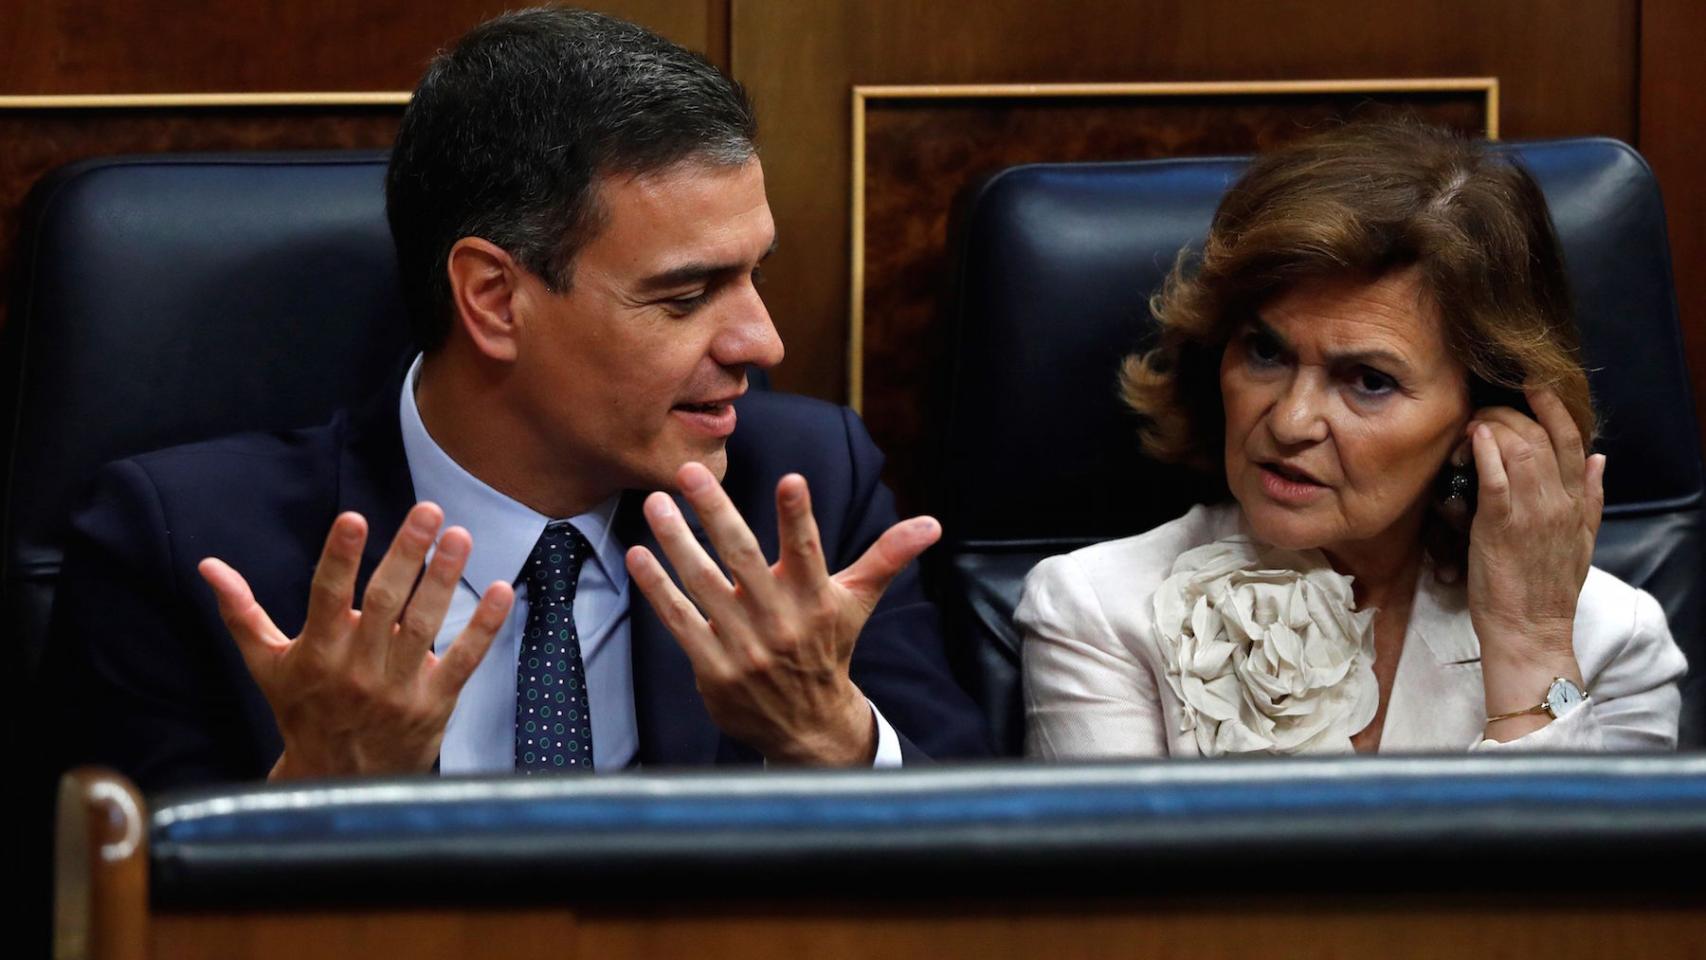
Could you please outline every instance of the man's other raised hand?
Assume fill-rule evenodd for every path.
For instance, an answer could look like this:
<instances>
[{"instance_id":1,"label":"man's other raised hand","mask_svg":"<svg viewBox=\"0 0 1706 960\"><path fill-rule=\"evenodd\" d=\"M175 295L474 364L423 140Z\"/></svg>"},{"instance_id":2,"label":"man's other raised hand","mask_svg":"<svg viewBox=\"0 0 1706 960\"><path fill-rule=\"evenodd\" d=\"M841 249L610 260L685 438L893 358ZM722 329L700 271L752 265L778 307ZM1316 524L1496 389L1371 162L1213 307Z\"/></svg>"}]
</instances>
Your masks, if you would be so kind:
<instances>
[{"instance_id":1,"label":"man's other raised hand","mask_svg":"<svg viewBox=\"0 0 1706 960\"><path fill-rule=\"evenodd\" d=\"M940 537L941 526L930 517L916 517L893 525L855 562L835 575L829 574L805 479L795 473L782 478L776 489L781 554L775 564L767 563L749 526L706 466L689 462L677 473L677 481L726 567L727 576L702 548L668 494L654 493L645 502L646 519L689 595L676 586L649 550L634 546L626 556L630 574L688 656L711 717L724 732L758 749L771 763L870 764L876 750L876 729L870 704L849 678L849 666L857 636L893 578Z\"/></svg>"}]
</instances>

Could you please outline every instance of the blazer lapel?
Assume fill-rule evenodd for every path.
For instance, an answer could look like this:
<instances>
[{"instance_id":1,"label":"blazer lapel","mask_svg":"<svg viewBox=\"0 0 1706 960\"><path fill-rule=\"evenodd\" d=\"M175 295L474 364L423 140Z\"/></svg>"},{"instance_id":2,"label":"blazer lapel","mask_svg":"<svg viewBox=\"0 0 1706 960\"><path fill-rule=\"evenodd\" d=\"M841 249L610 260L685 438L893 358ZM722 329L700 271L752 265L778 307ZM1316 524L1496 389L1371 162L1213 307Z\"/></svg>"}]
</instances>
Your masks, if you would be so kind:
<instances>
[{"instance_id":1,"label":"blazer lapel","mask_svg":"<svg viewBox=\"0 0 1706 960\"><path fill-rule=\"evenodd\" d=\"M690 661L636 585L631 590L629 619L640 764L658 766L706 766L717 759L722 734L712 721L698 691ZM628 491L617 511L616 532L626 546L641 545L652 551L674 578L675 572L644 519L641 508L646 492ZM714 556L696 516L678 496L677 505L703 547Z\"/></svg>"},{"instance_id":2,"label":"blazer lapel","mask_svg":"<svg viewBox=\"0 0 1706 960\"><path fill-rule=\"evenodd\" d=\"M1484 693L1479 646L1468 612L1466 592L1461 585L1439 584L1429 565L1420 574L1407 633L1381 739L1381 752L1432 752L1467 749L1479 740L1485 717Z\"/></svg>"}]
</instances>

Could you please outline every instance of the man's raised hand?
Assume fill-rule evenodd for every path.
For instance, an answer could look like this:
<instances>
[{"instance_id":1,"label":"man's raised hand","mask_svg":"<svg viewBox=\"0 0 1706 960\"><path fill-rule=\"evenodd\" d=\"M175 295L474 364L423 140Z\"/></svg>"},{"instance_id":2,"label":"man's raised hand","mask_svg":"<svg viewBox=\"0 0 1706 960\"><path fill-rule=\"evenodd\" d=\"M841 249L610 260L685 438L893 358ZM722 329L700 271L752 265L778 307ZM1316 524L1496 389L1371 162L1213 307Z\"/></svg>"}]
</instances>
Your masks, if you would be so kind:
<instances>
[{"instance_id":1,"label":"man's raised hand","mask_svg":"<svg viewBox=\"0 0 1706 960\"><path fill-rule=\"evenodd\" d=\"M636 546L626 555L629 572L689 658L711 717L724 732L758 749L770 762L852 765L871 763L876 747L875 723L869 704L848 676L856 638L892 579L941 535L940 525L930 517L916 517L891 526L852 566L829 575L805 479L793 473L777 485L780 555L776 564L767 563L751 530L709 470L696 462L682 466L676 479L728 571L728 577L703 550L669 496L655 492L644 503L647 520L692 600L682 593L649 550Z\"/></svg>"},{"instance_id":2,"label":"man's raised hand","mask_svg":"<svg viewBox=\"0 0 1706 960\"><path fill-rule=\"evenodd\" d=\"M443 532L424 577L419 572L443 521L442 510L429 502L413 507L368 583L359 611L353 607L355 583L368 525L358 513L343 513L333 522L313 577L306 621L299 637L285 637L258 603L244 577L220 559L205 558L197 569L216 594L220 612L250 671L271 706L285 746L269 779L419 772L431 768L457 697L504 621L514 599L511 585L497 581L487 588L469 622L442 658L433 653L434 642L472 546L468 531L454 526Z\"/></svg>"}]
</instances>

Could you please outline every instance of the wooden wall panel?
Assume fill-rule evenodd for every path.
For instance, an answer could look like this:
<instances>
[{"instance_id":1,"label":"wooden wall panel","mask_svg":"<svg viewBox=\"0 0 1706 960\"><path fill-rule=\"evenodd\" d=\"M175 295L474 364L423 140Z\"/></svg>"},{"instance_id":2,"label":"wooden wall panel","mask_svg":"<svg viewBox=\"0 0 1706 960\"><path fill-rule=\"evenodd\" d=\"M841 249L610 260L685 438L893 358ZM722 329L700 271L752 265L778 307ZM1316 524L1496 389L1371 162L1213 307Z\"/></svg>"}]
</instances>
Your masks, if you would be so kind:
<instances>
[{"instance_id":1,"label":"wooden wall panel","mask_svg":"<svg viewBox=\"0 0 1706 960\"><path fill-rule=\"evenodd\" d=\"M1706 7L1697 0L1643 0L1642 9L1639 129L1637 145L1653 168L1665 200L1678 300L1690 368L1693 373L1697 417L1706 425L1706 161Z\"/></svg>"},{"instance_id":2,"label":"wooden wall panel","mask_svg":"<svg viewBox=\"0 0 1706 960\"><path fill-rule=\"evenodd\" d=\"M0 78L0 94L124 93L157 92L410 89L436 50L483 19L526 4L493 0L370 0L354 3L331 0L173 0L0 0L0 62L7 66ZM727 0L586 0L583 5L632 19L726 63Z\"/></svg>"},{"instance_id":3,"label":"wooden wall panel","mask_svg":"<svg viewBox=\"0 0 1706 960\"><path fill-rule=\"evenodd\" d=\"M1230 0L1080 0L1071 3L989 0L971 6L946 0L732 0L732 61L735 74L751 91L759 109L770 198L781 230L781 246L768 269L766 296L790 351L775 378L779 386L838 399L847 397L851 184L850 90L856 85L1190 81L1495 76L1501 81L1501 135L1512 138L1595 134L1634 137L1639 19L1637 0L1556 3L1551 0L1415 0L1292 0L1264 3Z\"/></svg>"}]
</instances>

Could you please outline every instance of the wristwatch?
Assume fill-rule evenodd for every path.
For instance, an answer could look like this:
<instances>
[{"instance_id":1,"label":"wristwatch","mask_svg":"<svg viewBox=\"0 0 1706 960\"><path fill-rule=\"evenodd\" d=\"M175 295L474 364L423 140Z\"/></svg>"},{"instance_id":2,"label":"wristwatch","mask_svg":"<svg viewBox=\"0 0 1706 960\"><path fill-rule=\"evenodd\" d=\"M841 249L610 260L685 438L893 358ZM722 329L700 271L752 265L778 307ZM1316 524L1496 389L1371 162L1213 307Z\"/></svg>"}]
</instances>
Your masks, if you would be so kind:
<instances>
[{"instance_id":1,"label":"wristwatch","mask_svg":"<svg viewBox=\"0 0 1706 960\"><path fill-rule=\"evenodd\" d=\"M1535 706L1486 718L1488 723L1526 715L1546 713L1554 719L1559 719L1573 710L1585 700L1587 693L1577 684L1568 678L1556 677L1551 682L1542 701Z\"/></svg>"}]
</instances>

